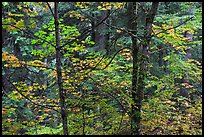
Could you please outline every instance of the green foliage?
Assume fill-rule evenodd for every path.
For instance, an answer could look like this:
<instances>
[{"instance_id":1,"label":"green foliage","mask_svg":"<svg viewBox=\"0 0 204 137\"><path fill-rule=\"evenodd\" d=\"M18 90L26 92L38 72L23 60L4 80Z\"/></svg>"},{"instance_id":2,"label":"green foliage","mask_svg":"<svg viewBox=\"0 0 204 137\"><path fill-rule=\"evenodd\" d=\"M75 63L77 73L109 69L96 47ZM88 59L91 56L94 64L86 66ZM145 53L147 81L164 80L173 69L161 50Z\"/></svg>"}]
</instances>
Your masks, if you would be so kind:
<instances>
[{"instance_id":1,"label":"green foliage","mask_svg":"<svg viewBox=\"0 0 204 137\"><path fill-rule=\"evenodd\" d=\"M55 128L53 128L45 126L41 126L37 127L40 129L37 130L37 134L36 131L36 129L34 128L29 129L28 133L27 131L26 134L30 135L34 135L49 134L55 134L59 135L62 134L62 129L63 131L62 126L63 125L60 125Z\"/></svg>"},{"instance_id":2,"label":"green foliage","mask_svg":"<svg viewBox=\"0 0 204 137\"><path fill-rule=\"evenodd\" d=\"M59 5L60 19L58 20L60 32L61 71L63 82L63 87L67 112L68 126L70 135L94 135L131 134L131 115L132 107L134 102L132 96L132 50L128 49L123 49L114 56L114 53L124 47L130 47L132 43L130 36L121 30L132 31L127 29L127 2L78 2L74 3L60 2ZM40 2L2 2L2 23L12 25L2 25L2 32L5 31L2 53L2 76L3 81L2 96L2 134L7 135L16 135L63 134L63 129L61 121L59 93L58 92L56 65L56 40L54 19L46 3ZM145 84L143 101L141 115L142 113L141 130L143 135L157 135L161 134L170 135L202 135L202 76L202 59L201 55L202 43L202 11L200 2L166 2L160 4L153 26L153 34L157 34L152 37L148 55L147 69L147 74L144 80ZM99 30L101 35L110 36L107 47L111 50L104 55L103 49L99 48L97 52L91 49L96 46L98 41L94 41L92 34L95 30L85 33L90 30L93 22L97 24L99 21L93 18L98 17L108 9L111 13L106 23L110 21L110 27L108 29ZM141 7L144 11L148 11L152 3L148 2ZM193 35L192 40L188 40L183 34L187 31ZM192 19L177 27L176 26L194 15ZM144 32L138 32L138 36L142 36ZM54 4L49 2L52 9ZM29 31L34 34L28 34ZM137 42L142 41L139 38ZM191 53L190 57L186 56Z\"/></svg>"}]
</instances>

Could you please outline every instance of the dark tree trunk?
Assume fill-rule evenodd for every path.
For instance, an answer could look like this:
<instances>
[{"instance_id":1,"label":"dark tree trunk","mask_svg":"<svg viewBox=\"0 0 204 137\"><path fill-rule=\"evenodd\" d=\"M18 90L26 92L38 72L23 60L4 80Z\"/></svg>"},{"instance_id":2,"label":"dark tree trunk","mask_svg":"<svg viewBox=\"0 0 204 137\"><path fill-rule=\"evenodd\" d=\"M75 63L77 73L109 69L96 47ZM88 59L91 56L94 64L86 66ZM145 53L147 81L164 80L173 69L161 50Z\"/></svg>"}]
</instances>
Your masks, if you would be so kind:
<instances>
[{"instance_id":1,"label":"dark tree trunk","mask_svg":"<svg viewBox=\"0 0 204 137\"><path fill-rule=\"evenodd\" d=\"M2 75L2 96L5 94L10 93L8 92L12 91L12 87L8 80L7 81L6 76L8 79L9 76L7 72L6 71L4 75ZM7 68L4 68L4 72L6 69Z\"/></svg>"},{"instance_id":2,"label":"dark tree trunk","mask_svg":"<svg viewBox=\"0 0 204 137\"><path fill-rule=\"evenodd\" d=\"M159 54L159 67L162 67L164 65L163 56L164 58L164 53L162 49L162 45L159 45L159 51L160 49Z\"/></svg>"},{"instance_id":3,"label":"dark tree trunk","mask_svg":"<svg viewBox=\"0 0 204 137\"><path fill-rule=\"evenodd\" d=\"M106 32L108 28L105 24L101 23L103 24L100 24L97 28L95 32L95 41L96 51L105 50L106 48L107 43L108 39L108 34ZM105 18L106 18L109 12L107 9L106 11L102 11L102 15L101 15L98 17L97 17L99 21L99 22Z\"/></svg>"},{"instance_id":4,"label":"dark tree trunk","mask_svg":"<svg viewBox=\"0 0 204 137\"><path fill-rule=\"evenodd\" d=\"M138 93L137 88L137 84L138 66L138 54L139 46L137 45L137 41L136 37L131 36L132 44L132 48L133 64L132 81L132 96L133 102L132 106L131 119L131 129L132 135L137 134L139 134L139 124L140 124L138 120L138 113L137 115L138 109L135 104L137 104L138 99L136 99ZM128 25L130 30L136 30L131 32L134 34L135 36L137 33L136 28L137 30L136 14L135 16L134 5L135 7L137 3L135 2L129 2L128 5L128 11L127 13L129 17L129 20Z\"/></svg>"},{"instance_id":5,"label":"dark tree trunk","mask_svg":"<svg viewBox=\"0 0 204 137\"><path fill-rule=\"evenodd\" d=\"M67 111L65 103L65 93L63 89L63 85L62 76L61 68L60 51L60 41L59 28L59 24L58 19L59 21L58 10L58 2L55 2L55 26L56 42L56 66L58 82L57 81L59 88L59 93L61 109L61 116L63 125L63 129L64 135L68 135L68 131L67 118L67 114L66 110Z\"/></svg>"},{"instance_id":6,"label":"dark tree trunk","mask_svg":"<svg viewBox=\"0 0 204 137\"><path fill-rule=\"evenodd\" d=\"M179 95L187 98L189 97L189 90L184 87L181 87ZM192 34L187 31L186 31L184 35L187 39L187 40L192 41L193 41L193 34ZM185 60L187 60L191 58L191 53L189 49L187 49L186 52ZM182 83L189 83L189 79L188 79L185 77L182 78ZM188 46L190 46L189 44Z\"/></svg>"},{"instance_id":7,"label":"dark tree trunk","mask_svg":"<svg viewBox=\"0 0 204 137\"><path fill-rule=\"evenodd\" d=\"M189 41L193 41L193 34L189 33L187 30L184 35L185 35L185 36ZM184 59L189 60L187 59L191 58L191 53L189 49L187 49L186 52L186 58ZM190 46L189 44L188 46Z\"/></svg>"},{"instance_id":8,"label":"dark tree trunk","mask_svg":"<svg viewBox=\"0 0 204 137\"><path fill-rule=\"evenodd\" d=\"M144 81L145 78L148 70L147 71L148 66L147 68L148 53L148 49L150 49L149 45L150 43L152 31L152 24L157 11L158 5L160 3L156 2L153 2L150 11L145 16L145 14L146 13L141 14L142 15L144 14L144 16L146 19L145 21L144 22L145 26L144 27L144 35L143 40L140 45L142 49L140 54L139 57L139 66L138 83L138 95L137 93L138 98L137 102L138 114L138 123L140 123L141 119L142 101L144 97L145 82ZM141 133L140 129L139 127L138 135L142 134ZM146 20L146 24L145 23L145 22Z\"/></svg>"},{"instance_id":9,"label":"dark tree trunk","mask_svg":"<svg viewBox=\"0 0 204 137\"><path fill-rule=\"evenodd\" d=\"M24 81L25 81L26 77L28 77L28 70L22 67L17 67L14 72L13 74L13 78L15 82ZM20 60L22 60L23 57L22 56L21 48L19 44L20 43L16 43L15 45L14 43L13 52L14 50L14 55Z\"/></svg>"},{"instance_id":10,"label":"dark tree trunk","mask_svg":"<svg viewBox=\"0 0 204 137\"><path fill-rule=\"evenodd\" d=\"M167 61L164 61L164 72L169 73L169 70L167 66L169 65L169 61L165 60ZM166 51L163 51L165 55L163 56L165 56L169 55L168 50L164 50Z\"/></svg>"},{"instance_id":11,"label":"dark tree trunk","mask_svg":"<svg viewBox=\"0 0 204 137\"><path fill-rule=\"evenodd\" d=\"M91 30L92 28L91 35L91 40L94 41L95 41L95 30L94 25L95 27L95 21L93 20L91 22ZM92 14L93 19L94 17L94 14Z\"/></svg>"},{"instance_id":12,"label":"dark tree trunk","mask_svg":"<svg viewBox=\"0 0 204 137\"><path fill-rule=\"evenodd\" d=\"M138 45L137 42L137 38L132 36L132 44L133 64L132 85L132 96L133 102L132 109L131 126L132 134L135 135L140 135L141 133L140 125L141 121L141 115L142 103L144 91L145 84L144 81L145 75L146 77L147 65L148 51L151 38L152 30L152 25L158 6L159 2L153 2L150 10L146 15L145 13L139 6L137 2L130 2L128 6L129 21L128 26L129 24L129 29L133 30L135 30L131 32L135 35L138 34L136 30L140 30L139 33L143 32L143 39ZM140 3L141 6L144 3ZM136 19L137 16L141 16L137 18ZM137 24L137 22L139 23L141 24Z\"/></svg>"}]
</instances>

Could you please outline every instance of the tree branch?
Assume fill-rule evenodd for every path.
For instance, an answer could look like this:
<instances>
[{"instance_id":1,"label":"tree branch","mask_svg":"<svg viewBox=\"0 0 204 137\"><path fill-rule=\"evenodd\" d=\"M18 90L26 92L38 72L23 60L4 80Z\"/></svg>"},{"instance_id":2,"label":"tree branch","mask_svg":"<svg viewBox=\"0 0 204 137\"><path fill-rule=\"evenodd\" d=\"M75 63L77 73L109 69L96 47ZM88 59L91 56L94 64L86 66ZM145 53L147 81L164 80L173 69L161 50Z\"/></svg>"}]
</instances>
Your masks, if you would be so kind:
<instances>
[{"instance_id":1,"label":"tree branch","mask_svg":"<svg viewBox=\"0 0 204 137\"><path fill-rule=\"evenodd\" d=\"M42 38L34 35L33 33L27 30L27 31L24 30L14 25L10 24L1 24L3 25L7 25L8 26L9 25L18 29L21 31L22 31L34 38L40 39L46 42L54 47L56 47L54 45L45 39Z\"/></svg>"},{"instance_id":2,"label":"tree branch","mask_svg":"<svg viewBox=\"0 0 204 137\"><path fill-rule=\"evenodd\" d=\"M97 68L97 67L105 57L106 55L107 54L103 55L99 61L94 67L84 74L85 75L89 74L89 73Z\"/></svg>"},{"instance_id":3,"label":"tree branch","mask_svg":"<svg viewBox=\"0 0 204 137\"><path fill-rule=\"evenodd\" d=\"M55 18L54 13L52 10L51 5L50 7L49 2L46 2L51 12L53 17Z\"/></svg>"},{"instance_id":4,"label":"tree branch","mask_svg":"<svg viewBox=\"0 0 204 137\"><path fill-rule=\"evenodd\" d=\"M128 49L133 50L129 47L125 47L123 48L122 48L115 53L108 64L103 68L100 70L103 70L107 68L111 63L117 54L121 51L125 49Z\"/></svg>"},{"instance_id":5,"label":"tree branch","mask_svg":"<svg viewBox=\"0 0 204 137\"><path fill-rule=\"evenodd\" d=\"M182 22L179 24L175 26L164 30L163 28L163 31L157 33L151 36L156 36L161 33L166 32L168 30L174 29L184 24L190 20L194 18L194 16L191 17L187 19L183 22Z\"/></svg>"},{"instance_id":6,"label":"tree branch","mask_svg":"<svg viewBox=\"0 0 204 137\"><path fill-rule=\"evenodd\" d=\"M99 70L103 70L107 68L111 63L117 54L121 51L125 49L128 49L133 50L129 47L124 47L122 48L115 53L109 62L105 67L101 69L96 69ZM107 54L103 55L103 56L99 61L94 67L84 74L84 75L88 75L91 71L95 70L99 64L100 64L102 60L105 56Z\"/></svg>"},{"instance_id":7,"label":"tree branch","mask_svg":"<svg viewBox=\"0 0 204 137\"><path fill-rule=\"evenodd\" d=\"M131 36L136 37L131 31L135 31L133 30L127 30L123 28L119 28L115 26L111 25L110 25L107 23L103 21L101 22L100 22L99 26L101 23L107 25L108 27L112 27L113 28L119 30L128 34ZM99 20L96 18L91 16L86 13L82 13L85 14L87 15L85 16L87 16L93 20ZM117 9L116 9L111 13L110 14L110 15L114 13ZM95 26L94 28L96 28Z\"/></svg>"},{"instance_id":8,"label":"tree branch","mask_svg":"<svg viewBox=\"0 0 204 137\"><path fill-rule=\"evenodd\" d=\"M121 103L117 97L118 96L115 96L108 92L106 92L109 96L116 100L124 111L130 116L131 113L126 109L124 104ZM91 76L86 75L86 77L91 79L95 84L101 87L103 86L98 82L94 80ZM104 93L104 91L100 89L97 89L102 93Z\"/></svg>"},{"instance_id":9,"label":"tree branch","mask_svg":"<svg viewBox=\"0 0 204 137\"><path fill-rule=\"evenodd\" d=\"M62 48L67 45L73 42L77 39L81 39L87 34L92 31L92 29L93 29L97 27L105 21L111 14L110 12L106 17L102 19L102 20L91 29L86 29L85 31L80 34L82 35L80 35L74 39L70 41L69 41L61 46L60 48Z\"/></svg>"},{"instance_id":10,"label":"tree branch","mask_svg":"<svg viewBox=\"0 0 204 137\"><path fill-rule=\"evenodd\" d=\"M58 106L46 105L42 105L38 103L33 102L30 98L26 96L20 91L18 89L7 77L5 77L9 83L13 86L16 91L26 99L33 103L34 104L38 106L39 106L51 109L56 111L58 112L60 112L52 107L60 107Z\"/></svg>"},{"instance_id":11,"label":"tree branch","mask_svg":"<svg viewBox=\"0 0 204 137\"><path fill-rule=\"evenodd\" d=\"M151 37L152 31L152 25L157 11L159 4L159 2L153 2L150 10L148 14L147 13L146 24L146 36L145 36L148 40L147 41L149 42Z\"/></svg>"},{"instance_id":12,"label":"tree branch","mask_svg":"<svg viewBox=\"0 0 204 137\"><path fill-rule=\"evenodd\" d=\"M170 49L172 48L170 47L165 47L167 48L162 48L151 52L148 54L152 54L163 50Z\"/></svg>"}]
</instances>

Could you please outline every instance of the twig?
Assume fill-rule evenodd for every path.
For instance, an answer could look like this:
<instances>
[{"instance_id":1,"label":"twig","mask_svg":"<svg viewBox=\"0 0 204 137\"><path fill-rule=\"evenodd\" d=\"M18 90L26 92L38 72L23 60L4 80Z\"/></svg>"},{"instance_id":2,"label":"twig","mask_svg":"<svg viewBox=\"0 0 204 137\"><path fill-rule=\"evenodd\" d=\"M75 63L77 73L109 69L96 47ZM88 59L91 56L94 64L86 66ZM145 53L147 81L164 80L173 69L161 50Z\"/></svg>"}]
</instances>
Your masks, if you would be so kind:
<instances>
[{"instance_id":1,"label":"twig","mask_svg":"<svg viewBox=\"0 0 204 137\"><path fill-rule=\"evenodd\" d=\"M105 57L106 55L107 54L103 55L96 65L87 72L83 75L85 75L89 74L89 73L97 68L97 67Z\"/></svg>"},{"instance_id":2,"label":"twig","mask_svg":"<svg viewBox=\"0 0 204 137\"><path fill-rule=\"evenodd\" d=\"M53 17L55 18L54 13L52 10L51 5L50 7L49 2L46 2L51 12Z\"/></svg>"},{"instance_id":3,"label":"twig","mask_svg":"<svg viewBox=\"0 0 204 137\"><path fill-rule=\"evenodd\" d=\"M128 49L133 50L129 47L124 47L122 48L115 53L108 64L103 68L100 70L103 70L107 68L111 63L117 54L121 51L125 49Z\"/></svg>"},{"instance_id":4,"label":"twig","mask_svg":"<svg viewBox=\"0 0 204 137\"><path fill-rule=\"evenodd\" d=\"M124 115L124 113L122 113L122 115L120 123L118 129L117 130L117 134L121 128Z\"/></svg>"},{"instance_id":5,"label":"twig","mask_svg":"<svg viewBox=\"0 0 204 137\"><path fill-rule=\"evenodd\" d=\"M47 108L49 108L58 112L60 112L52 107L60 107L58 106L46 105L42 105L38 103L33 102L31 99L26 96L20 91L18 89L7 77L5 77L7 80L14 88L18 93L31 102L36 105L39 106Z\"/></svg>"},{"instance_id":6,"label":"twig","mask_svg":"<svg viewBox=\"0 0 204 137\"><path fill-rule=\"evenodd\" d=\"M103 22L100 23L99 26L101 23L107 25L108 27L112 27L113 28L124 32L127 33L133 37L136 37L136 35L135 35L130 31L136 31L134 30L127 30L123 28L119 28L115 26L111 25L110 25L107 23L103 21ZM89 15L88 14L81 11L80 12L82 13L87 15L85 16L89 16L88 17L93 19L91 20L98 20L98 19ZM111 13L110 14L110 15L114 13L117 9L116 9ZM94 28L95 28L95 27L94 26Z\"/></svg>"},{"instance_id":7,"label":"twig","mask_svg":"<svg viewBox=\"0 0 204 137\"><path fill-rule=\"evenodd\" d=\"M117 98L118 97L113 96L111 93L107 92L106 93L117 101L124 111L126 111L129 116L130 116L131 113L127 110L124 106ZM101 87L103 86L99 83L100 82L95 81L92 77L87 75L86 77L89 78L94 82L95 82L95 84ZM102 92L100 93L104 93L105 92L99 89L98 90Z\"/></svg>"},{"instance_id":8,"label":"twig","mask_svg":"<svg viewBox=\"0 0 204 137\"><path fill-rule=\"evenodd\" d=\"M124 47L120 49L113 55L113 56L109 62L105 67L101 69L96 69L98 70L103 70L107 68L111 63L117 54L121 51L125 49L128 49L133 50L129 47ZM88 75L91 71L95 70L97 67L101 62L104 57L105 59L105 55L107 54L103 55L103 56L99 61L94 67L84 74L82 75Z\"/></svg>"},{"instance_id":9,"label":"twig","mask_svg":"<svg viewBox=\"0 0 204 137\"><path fill-rule=\"evenodd\" d=\"M69 41L61 46L60 48L62 48L67 45L71 43L77 39L81 39L88 33L92 31L92 29L96 28L97 27L105 21L111 14L112 13L109 14L104 18L97 24L91 29L88 29L81 33L81 35L80 35L74 39L70 41Z\"/></svg>"},{"instance_id":10,"label":"twig","mask_svg":"<svg viewBox=\"0 0 204 137\"><path fill-rule=\"evenodd\" d=\"M168 30L174 29L184 24L193 18L195 17L193 16L187 19L183 22L182 22L179 24L175 26L164 30L153 35L151 36L157 36L159 34L164 32Z\"/></svg>"},{"instance_id":11,"label":"twig","mask_svg":"<svg viewBox=\"0 0 204 137\"><path fill-rule=\"evenodd\" d=\"M45 39L42 38L34 35L33 33L27 30L27 31L24 30L12 24L1 24L3 25L7 25L8 26L9 25L18 29L21 31L22 31L35 38L40 39L46 42L54 47L56 47L54 45Z\"/></svg>"},{"instance_id":12,"label":"twig","mask_svg":"<svg viewBox=\"0 0 204 137\"><path fill-rule=\"evenodd\" d=\"M165 47L167 48L162 48L151 52L148 54L152 54L163 50L170 49L172 48L170 47Z\"/></svg>"}]
</instances>

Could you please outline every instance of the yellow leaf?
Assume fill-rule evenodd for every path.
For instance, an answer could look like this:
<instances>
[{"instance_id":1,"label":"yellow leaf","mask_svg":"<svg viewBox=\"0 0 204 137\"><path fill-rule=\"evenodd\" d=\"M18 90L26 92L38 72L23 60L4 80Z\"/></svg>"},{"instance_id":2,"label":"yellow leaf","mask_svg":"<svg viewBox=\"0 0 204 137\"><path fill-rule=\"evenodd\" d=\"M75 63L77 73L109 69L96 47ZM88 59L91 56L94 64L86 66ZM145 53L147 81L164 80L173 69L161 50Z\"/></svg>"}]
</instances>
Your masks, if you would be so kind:
<instances>
[{"instance_id":1,"label":"yellow leaf","mask_svg":"<svg viewBox=\"0 0 204 137\"><path fill-rule=\"evenodd\" d=\"M21 20L16 23L16 26L20 28L23 28L24 26L24 20L21 19Z\"/></svg>"},{"instance_id":2,"label":"yellow leaf","mask_svg":"<svg viewBox=\"0 0 204 137\"><path fill-rule=\"evenodd\" d=\"M39 67L38 69L41 70L46 70L46 68Z\"/></svg>"},{"instance_id":3,"label":"yellow leaf","mask_svg":"<svg viewBox=\"0 0 204 137\"><path fill-rule=\"evenodd\" d=\"M100 9L103 7L101 6L96 7L99 9Z\"/></svg>"},{"instance_id":4,"label":"yellow leaf","mask_svg":"<svg viewBox=\"0 0 204 137\"><path fill-rule=\"evenodd\" d=\"M6 108L2 108L2 114L4 114L7 109Z\"/></svg>"},{"instance_id":5,"label":"yellow leaf","mask_svg":"<svg viewBox=\"0 0 204 137\"><path fill-rule=\"evenodd\" d=\"M8 14L10 17L12 13L10 12L8 12Z\"/></svg>"},{"instance_id":6,"label":"yellow leaf","mask_svg":"<svg viewBox=\"0 0 204 137\"><path fill-rule=\"evenodd\" d=\"M52 111L50 109L46 109L43 111L47 112Z\"/></svg>"},{"instance_id":7,"label":"yellow leaf","mask_svg":"<svg viewBox=\"0 0 204 137\"><path fill-rule=\"evenodd\" d=\"M11 21L12 18L7 18L7 21Z\"/></svg>"},{"instance_id":8,"label":"yellow leaf","mask_svg":"<svg viewBox=\"0 0 204 137\"><path fill-rule=\"evenodd\" d=\"M21 9L23 8L19 5L17 5L17 8Z\"/></svg>"}]
</instances>

